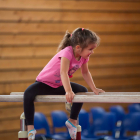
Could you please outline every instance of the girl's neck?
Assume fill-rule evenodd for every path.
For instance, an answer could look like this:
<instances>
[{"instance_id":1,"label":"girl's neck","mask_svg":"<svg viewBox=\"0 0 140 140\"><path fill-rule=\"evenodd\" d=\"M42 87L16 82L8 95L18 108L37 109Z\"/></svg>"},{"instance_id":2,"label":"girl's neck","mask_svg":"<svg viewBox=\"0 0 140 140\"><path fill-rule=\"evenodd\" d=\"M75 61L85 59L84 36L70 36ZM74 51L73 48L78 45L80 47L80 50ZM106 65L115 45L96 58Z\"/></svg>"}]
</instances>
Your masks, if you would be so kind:
<instances>
[{"instance_id":1,"label":"girl's neck","mask_svg":"<svg viewBox=\"0 0 140 140\"><path fill-rule=\"evenodd\" d=\"M79 61L81 57L78 53L74 47L73 49L73 54L74 52L75 59Z\"/></svg>"}]
</instances>

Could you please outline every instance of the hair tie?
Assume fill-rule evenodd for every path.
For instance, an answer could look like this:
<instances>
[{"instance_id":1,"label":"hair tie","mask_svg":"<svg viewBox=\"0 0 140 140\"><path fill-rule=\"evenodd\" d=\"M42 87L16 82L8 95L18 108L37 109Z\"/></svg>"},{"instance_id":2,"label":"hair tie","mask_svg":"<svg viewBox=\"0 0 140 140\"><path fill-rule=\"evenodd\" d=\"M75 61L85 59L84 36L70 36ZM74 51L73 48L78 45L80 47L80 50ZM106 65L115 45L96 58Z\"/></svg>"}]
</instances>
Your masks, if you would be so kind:
<instances>
[{"instance_id":1,"label":"hair tie","mask_svg":"<svg viewBox=\"0 0 140 140\"><path fill-rule=\"evenodd\" d=\"M82 28L82 32L84 29L85 28Z\"/></svg>"}]
</instances>

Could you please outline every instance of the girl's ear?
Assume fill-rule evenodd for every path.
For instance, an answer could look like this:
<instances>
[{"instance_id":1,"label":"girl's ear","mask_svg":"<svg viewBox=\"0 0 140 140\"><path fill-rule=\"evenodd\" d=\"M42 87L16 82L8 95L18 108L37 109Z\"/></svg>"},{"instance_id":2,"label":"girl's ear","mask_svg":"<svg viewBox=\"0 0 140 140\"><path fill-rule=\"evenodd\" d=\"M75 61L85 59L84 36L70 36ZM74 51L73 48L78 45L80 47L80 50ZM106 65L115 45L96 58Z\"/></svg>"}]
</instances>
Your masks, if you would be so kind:
<instances>
[{"instance_id":1,"label":"girl's ear","mask_svg":"<svg viewBox=\"0 0 140 140\"><path fill-rule=\"evenodd\" d=\"M79 46L81 45L77 45L76 47L77 51L81 52L82 50L83 49Z\"/></svg>"}]
</instances>

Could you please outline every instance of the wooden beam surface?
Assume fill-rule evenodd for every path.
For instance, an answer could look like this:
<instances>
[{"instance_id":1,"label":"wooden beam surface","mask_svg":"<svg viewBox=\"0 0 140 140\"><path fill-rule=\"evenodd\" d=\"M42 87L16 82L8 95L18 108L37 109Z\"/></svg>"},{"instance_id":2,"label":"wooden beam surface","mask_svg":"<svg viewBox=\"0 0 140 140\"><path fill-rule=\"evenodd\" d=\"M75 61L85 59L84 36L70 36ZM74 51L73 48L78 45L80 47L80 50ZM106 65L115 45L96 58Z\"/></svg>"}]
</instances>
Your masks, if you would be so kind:
<instances>
[{"instance_id":1,"label":"wooden beam surface","mask_svg":"<svg viewBox=\"0 0 140 140\"><path fill-rule=\"evenodd\" d=\"M89 92L85 93L76 93L78 94L74 96L73 102L84 102L91 103L91 102L98 103L96 102L105 103L140 103L140 92L109 92L101 93L98 95L96 95L92 92ZM35 100L35 102L66 102L66 99L65 95L38 95ZM12 92L11 95L0 95L0 102L23 102L23 92Z\"/></svg>"},{"instance_id":2,"label":"wooden beam surface","mask_svg":"<svg viewBox=\"0 0 140 140\"><path fill-rule=\"evenodd\" d=\"M140 95L140 92L106 92L104 93L99 93L99 95ZM95 95L95 93L93 92L80 92L75 95ZM22 95L25 93L23 92L11 92L10 95Z\"/></svg>"}]
</instances>

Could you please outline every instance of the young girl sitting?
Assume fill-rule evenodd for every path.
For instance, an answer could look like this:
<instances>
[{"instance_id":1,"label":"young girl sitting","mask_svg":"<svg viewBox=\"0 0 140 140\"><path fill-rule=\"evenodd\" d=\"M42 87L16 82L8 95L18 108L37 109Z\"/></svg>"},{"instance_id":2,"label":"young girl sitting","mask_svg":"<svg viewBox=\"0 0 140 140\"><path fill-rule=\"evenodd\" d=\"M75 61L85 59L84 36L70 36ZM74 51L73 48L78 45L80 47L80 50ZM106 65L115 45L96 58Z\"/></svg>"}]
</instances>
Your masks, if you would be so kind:
<instances>
[{"instance_id":1,"label":"young girl sitting","mask_svg":"<svg viewBox=\"0 0 140 140\"><path fill-rule=\"evenodd\" d=\"M66 95L66 100L71 103L76 93L81 92L88 92L87 88L79 84L72 82L70 82L69 78L71 78L73 74L77 69L81 68L81 72L85 81L86 81L89 86L94 93L98 95L99 92L105 92L101 89L96 88L91 75L88 69L88 63L90 55L94 52L94 50L99 44L100 39L99 38L95 33L87 29L81 28L77 28L71 34L67 32L66 33L58 48L58 52L48 63L39 74L36 78L36 81L25 90L24 95L24 111L27 125L28 133L28 139L30 140L34 140L35 138L36 131L34 128L34 111L35 113L34 105L34 101L36 96L39 95ZM77 131L76 127L77 123L77 118L80 111L82 107L83 103L73 103L71 109L70 118L66 121L66 125L69 131L69 133L72 139L76 139L76 135Z\"/></svg>"}]
</instances>

